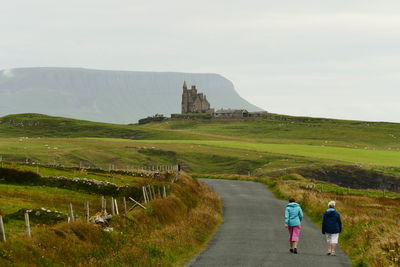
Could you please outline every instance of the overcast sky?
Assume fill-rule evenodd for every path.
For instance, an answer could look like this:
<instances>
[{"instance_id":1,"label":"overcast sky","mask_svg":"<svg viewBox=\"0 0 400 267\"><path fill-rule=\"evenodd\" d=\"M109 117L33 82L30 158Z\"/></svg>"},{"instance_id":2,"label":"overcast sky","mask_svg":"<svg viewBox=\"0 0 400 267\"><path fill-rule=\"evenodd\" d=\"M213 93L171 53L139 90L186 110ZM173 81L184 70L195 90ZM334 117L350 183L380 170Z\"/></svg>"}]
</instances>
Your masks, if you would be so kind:
<instances>
[{"instance_id":1,"label":"overcast sky","mask_svg":"<svg viewBox=\"0 0 400 267\"><path fill-rule=\"evenodd\" d=\"M155 0L8 0L0 0L0 69L43 66L70 67L142 71L173 71L218 73L233 81L239 94L251 102L271 112L287 114L351 119L393 121L400 122L400 1L337 0L333 1L242 0L205 0L199 1Z\"/></svg>"}]
</instances>

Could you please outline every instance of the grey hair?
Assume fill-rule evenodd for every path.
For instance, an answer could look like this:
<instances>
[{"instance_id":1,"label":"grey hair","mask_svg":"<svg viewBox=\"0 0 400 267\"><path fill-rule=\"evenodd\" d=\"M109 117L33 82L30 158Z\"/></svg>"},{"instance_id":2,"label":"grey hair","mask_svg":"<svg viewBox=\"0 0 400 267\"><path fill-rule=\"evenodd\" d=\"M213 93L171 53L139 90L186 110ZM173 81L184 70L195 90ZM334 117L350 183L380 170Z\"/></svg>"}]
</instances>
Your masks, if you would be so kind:
<instances>
[{"instance_id":1,"label":"grey hair","mask_svg":"<svg viewBox=\"0 0 400 267\"><path fill-rule=\"evenodd\" d=\"M328 207L330 208L334 208L336 204L336 202L335 201L331 201L328 203Z\"/></svg>"}]
</instances>

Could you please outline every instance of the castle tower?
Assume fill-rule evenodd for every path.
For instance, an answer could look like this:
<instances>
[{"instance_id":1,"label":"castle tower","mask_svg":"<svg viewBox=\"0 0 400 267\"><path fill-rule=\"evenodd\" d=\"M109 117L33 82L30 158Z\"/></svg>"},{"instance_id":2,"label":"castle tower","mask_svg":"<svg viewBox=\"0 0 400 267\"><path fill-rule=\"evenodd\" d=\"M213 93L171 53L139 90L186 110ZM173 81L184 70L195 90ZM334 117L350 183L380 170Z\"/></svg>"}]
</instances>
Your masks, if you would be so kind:
<instances>
[{"instance_id":1,"label":"castle tower","mask_svg":"<svg viewBox=\"0 0 400 267\"><path fill-rule=\"evenodd\" d=\"M210 105L206 97L203 93L198 93L195 85L192 85L190 89L188 89L188 88L185 80L182 87L183 88L182 99L181 108L181 112L182 114L193 113L203 113L212 112L211 108L210 110Z\"/></svg>"},{"instance_id":2,"label":"castle tower","mask_svg":"<svg viewBox=\"0 0 400 267\"><path fill-rule=\"evenodd\" d=\"M191 98L190 93L187 86L186 81L185 80L182 87L183 89L182 98L182 102L181 113L183 114L188 113L190 112L189 107L190 106L189 103Z\"/></svg>"}]
</instances>

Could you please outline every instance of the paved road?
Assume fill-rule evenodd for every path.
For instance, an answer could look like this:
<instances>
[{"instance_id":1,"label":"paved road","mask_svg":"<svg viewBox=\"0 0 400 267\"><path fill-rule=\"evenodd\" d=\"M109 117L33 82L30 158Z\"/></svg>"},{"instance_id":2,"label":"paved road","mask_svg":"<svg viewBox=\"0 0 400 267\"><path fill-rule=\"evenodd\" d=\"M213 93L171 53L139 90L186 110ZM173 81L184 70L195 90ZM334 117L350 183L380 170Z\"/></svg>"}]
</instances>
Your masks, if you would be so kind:
<instances>
[{"instance_id":1,"label":"paved road","mask_svg":"<svg viewBox=\"0 0 400 267\"><path fill-rule=\"evenodd\" d=\"M320 267L329 266L351 266L347 258L341 250L337 251L338 256L334 257L325 255L326 245L324 238L319 229L307 219L303 220L299 248L299 254L291 254L289 250L287 229L283 227L283 216L286 202L276 199L271 192L261 184L253 182L209 179L199 179L214 189L222 199L224 211L224 222L208 245L208 247L191 261L187 266L274 266L306 267L316 266Z\"/></svg>"}]
</instances>

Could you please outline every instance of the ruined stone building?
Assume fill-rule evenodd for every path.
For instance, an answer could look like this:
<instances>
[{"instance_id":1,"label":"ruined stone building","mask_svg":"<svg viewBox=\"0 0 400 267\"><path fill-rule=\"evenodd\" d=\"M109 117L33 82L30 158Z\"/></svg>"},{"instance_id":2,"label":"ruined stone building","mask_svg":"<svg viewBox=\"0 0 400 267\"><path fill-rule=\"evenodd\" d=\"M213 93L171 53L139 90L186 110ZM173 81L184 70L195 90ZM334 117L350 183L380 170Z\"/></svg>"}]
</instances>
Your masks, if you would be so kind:
<instances>
[{"instance_id":1,"label":"ruined stone building","mask_svg":"<svg viewBox=\"0 0 400 267\"><path fill-rule=\"evenodd\" d=\"M190 90L187 87L186 83L185 81L183 85L182 102L182 109L181 113L183 114L192 113L208 113L213 114L214 110L210 108L210 104L207 99L205 95L202 93L198 93L195 85L192 85Z\"/></svg>"}]
</instances>

